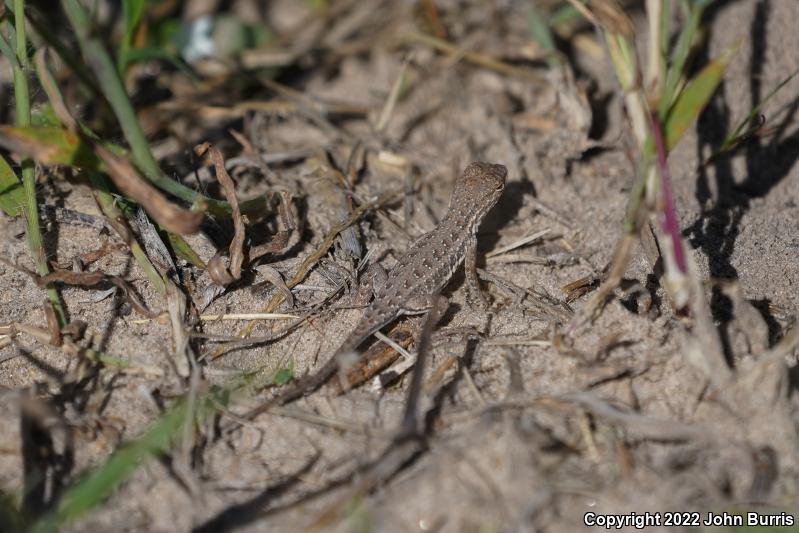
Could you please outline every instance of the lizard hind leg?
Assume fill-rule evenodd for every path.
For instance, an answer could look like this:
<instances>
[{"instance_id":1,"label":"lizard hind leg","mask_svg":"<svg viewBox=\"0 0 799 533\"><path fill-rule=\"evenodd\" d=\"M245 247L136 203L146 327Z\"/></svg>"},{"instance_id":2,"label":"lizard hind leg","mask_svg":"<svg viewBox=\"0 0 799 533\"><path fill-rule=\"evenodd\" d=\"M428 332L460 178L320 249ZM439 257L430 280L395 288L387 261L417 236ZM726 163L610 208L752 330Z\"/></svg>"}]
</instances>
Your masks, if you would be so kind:
<instances>
[{"instance_id":1,"label":"lizard hind leg","mask_svg":"<svg viewBox=\"0 0 799 533\"><path fill-rule=\"evenodd\" d=\"M415 315L427 313L437 306L439 312L439 316L443 315L450 302L446 297L439 295L412 296L402 303L402 313L406 315Z\"/></svg>"},{"instance_id":2,"label":"lizard hind leg","mask_svg":"<svg viewBox=\"0 0 799 533\"><path fill-rule=\"evenodd\" d=\"M383 267L376 263L374 263L369 266L361 277L361 282L353 298L353 305L366 305L372 297L386 282L387 275Z\"/></svg>"}]
</instances>

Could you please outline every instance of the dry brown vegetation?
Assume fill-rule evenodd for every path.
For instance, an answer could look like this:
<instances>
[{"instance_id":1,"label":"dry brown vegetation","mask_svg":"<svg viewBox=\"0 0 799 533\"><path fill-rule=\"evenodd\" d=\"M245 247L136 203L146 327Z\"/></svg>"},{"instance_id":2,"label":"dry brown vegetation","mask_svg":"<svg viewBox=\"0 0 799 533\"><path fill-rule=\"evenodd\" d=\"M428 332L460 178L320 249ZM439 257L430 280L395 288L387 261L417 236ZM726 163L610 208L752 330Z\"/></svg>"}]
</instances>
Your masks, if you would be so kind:
<instances>
[{"instance_id":1,"label":"dry brown vegetation","mask_svg":"<svg viewBox=\"0 0 799 533\"><path fill-rule=\"evenodd\" d=\"M103 1L97 17L80 21L80 2L65 0L57 10L37 1L27 5L33 128L21 123L10 76L3 80L2 156L10 165L0 197L0 423L0 529L131 531L327 530L579 531L585 514L659 511L794 513L799 492L799 398L796 393L799 218L799 130L796 126L799 4L790 0L713 1L700 17L685 60L670 79L646 51L653 40L647 21L668 19L665 48L679 50L692 1L647 17L660 2L458 1L175 1L149 4L127 32L128 14ZM362 348L364 357L326 387L290 405L258 412L275 391L324 363L361 316L368 264L390 267L416 237L434 227L445 211L455 176L474 159L502 163L510 170L505 194L480 228L480 277L491 304L486 312L470 307L461 271L445 290L450 304L443 316L403 318ZM215 57L195 58L190 50L169 45L158 35L205 15L217 27ZM400 434L417 351L428 357L414 401L420 432ZM21 183L34 164L43 244L36 245ZM612 51L626 42L634 49L629 81ZM1 32L9 41L15 20L8 6ZM682 109L668 92L699 95ZM705 96L692 80L711 82Z\"/></svg>"}]
</instances>

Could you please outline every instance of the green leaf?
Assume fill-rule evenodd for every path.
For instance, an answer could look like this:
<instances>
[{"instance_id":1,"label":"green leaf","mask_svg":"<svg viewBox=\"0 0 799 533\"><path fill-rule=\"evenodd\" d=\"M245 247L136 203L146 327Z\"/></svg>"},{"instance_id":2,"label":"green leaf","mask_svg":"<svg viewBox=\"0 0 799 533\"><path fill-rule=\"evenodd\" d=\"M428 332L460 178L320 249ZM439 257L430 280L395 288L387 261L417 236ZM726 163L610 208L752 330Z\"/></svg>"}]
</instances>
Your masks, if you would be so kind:
<instances>
[{"instance_id":1,"label":"green leaf","mask_svg":"<svg viewBox=\"0 0 799 533\"><path fill-rule=\"evenodd\" d=\"M25 196L23 186L11 167L5 159L0 155L0 208L7 216L17 216L21 213L22 209L25 204Z\"/></svg>"},{"instance_id":2,"label":"green leaf","mask_svg":"<svg viewBox=\"0 0 799 533\"><path fill-rule=\"evenodd\" d=\"M43 126L21 127L16 127L0 125L0 145L11 151L31 158L43 164L50 165L62 165L82 167L98 170L102 166L90 147L81 141L78 136L60 127ZM124 153L122 148L105 146L117 154Z\"/></svg>"},{"instance_id":3,"label":"green leaf","mask_svg":"<svg viewBox=\"0 0 799 533\"><path fill-rule=\"evenodd\" d=\"M551 15L549 21L551 26L556 28L560 26L564 26L582 18L582 14L578 11L570 4L563 4L555 9Z\"/></svg>"},{"instance_id":4,"label":"green leaf","mask_svg":"<svg viewBox=\"0 0 799 533\"><path fill-rule=\"evenodd\" d=\"M198 79L192 70L181 59L171 52L155 47L147 47L143 48L129 49L120 52L119 58L120 68L122 71L130 64L138 62L158 60L167 62L194 80Z\"/></svg>"},{"instance_id":5,"label":"green leaf","mask_svg":"<svg viewBox=\"0 0 799 533\"><path fill-rule=\"evenodd\" d=\"M199 256L181 236L175 233L164 230L166 232L167 238L172 249L176 255L196 267L201 269L205 269L206 265Z\"/></svg>"},{"instance_id":6,"label":"green leaf","mask_svg":"<svg viewBox=\"0 0 799 533\"><path fill-rule=\"evenodd\" d=\"M687 83L670 110L664 124L664 129L666 145L666 150L670 151L676 144L690 125L694 122L705 107L718 86L731 59L741 44L737 43L707 65L692 79Z\"/></svg>"},{"instance_id":7,"label":"green leaf","mask_svg":"<svg viewBox=\"0 0 799 533\"><path fill-rule=\"evenodd\" d=\"M35 126L61 126L61 123L59 119L56 115L51 104L48 102L38 106L32 110L31 124Z\"/></svg>"},{"instance_id":8,"label":"green leaf","mask_svg":"<svg viewBox=\"0 0 799 533\"><path fill-rule=\"evenodd\" d=\"M281 386L286 384L290 382L293 378L293 368L281 368L275 375L273 381L275 385Z\"/></svg>"}]
</instances>

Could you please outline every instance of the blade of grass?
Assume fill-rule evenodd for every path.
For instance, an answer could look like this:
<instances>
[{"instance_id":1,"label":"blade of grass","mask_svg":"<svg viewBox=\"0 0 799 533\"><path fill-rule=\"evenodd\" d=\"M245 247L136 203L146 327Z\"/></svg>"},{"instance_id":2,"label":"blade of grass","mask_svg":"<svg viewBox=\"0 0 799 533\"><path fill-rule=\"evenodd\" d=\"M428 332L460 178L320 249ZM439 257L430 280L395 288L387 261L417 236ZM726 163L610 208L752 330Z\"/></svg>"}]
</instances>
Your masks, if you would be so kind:
<instances>
[{"instance_id":1,"label":"blade of grass","mask_svg":"<svg viewBox=\"0 0 799 533\"><path fill-rule=\"evenodd\" d=\"M6 215L14 217L20 215L21 211L25 207L26 198L22 183L21 183L6 159L0 156L0 207Z\"/></svg>"},{"instance_id":2,"label":"blade of grass","mask_svg":"<svg viewBox=\"0 0 799 533\"><path fill-rule=\"evenodd\" d=\"M122 0L123 11L124 31L121 43L117 52L117 68L120 75L124 75L128 61L127 56L131 49L135 33L141 20L144 10L145 0Z\"/></svg>"},{"instance_id":3,"label":"blade of grass","mask_svg":"<svg viewBox=\"0 0 799 533\"><path fill-rule=\"evenodd\" d=\"M134 110L111 58L99 37L92 30L92 24L87 13L77 0L63 0L62 5L77 37L84 57L97 78L104 95L111 105L122 129L124 135L131 148L133 159L136 164L150 180L155 181L161 176L161 172L139 124ZM186 191L165 182L160 185L169 192L187 201L194 201L193 195L186 195Z\"/></svg>"},{"instance_id":4,"label":"blade of grass","mask_svg":"<svg viewBox=\"0 0 799 533\"><path fill-rule=\"evenodd\" d=\"M57 123L62 123L70 132L80 130L84 135L95 141L99 140L98 136L80 121L75 119L71 114L64 103L63 96L47 64L47 47L41 47L34 56L34 60L37 74L55 115ZM94 181L99 189L99 196L98 200L104 213L111 213L110 223L119 230L116 225L118 212L116 203L110 195L108 182L106 178L95 171ZM161 237L168 236L175 253L201 269L205 266L197 255L180 235L172 233L161 227ZM134 241L137 249L134 255L140 266L161 293L163 288L162 282L151 262L143 261L144 257L139 246L138 241ZM124 212L127 219L132 213ZM120 150L120 155L124 155ZM126 230L125 235L129 234Z\"/></svg>"},{"instance_id":5,"label":"blade of grass","mask_svg":"<svg viewBox=\"0 0 799 533\"><path fill-rule=\"evenodd\" d=\"M180 235L171 232L159 227L159 230L163 230L172 249L176 255L199 269L205 269L206 265L196 252L191 247Z\"/></svg>"},{"instance_id":6,"label":"blade of grass","mask_svg":"<svg viewBox=\"0 0 799 533\"><path fill-rule=\"evenodd\" d=\"M657 168L660 176L660 189L659 216L662 232L669 237L671 244L671 253L676 267L680 275L684 275L686 271L686 265L681 241L679 223L677 217L672 194L671 177L667 161L667 154L661 125L658 121L656 112L650 112L651 127L655 148Z\"/></svg>"},{"instance_id":7,"label":"blade of grass","mask_svg":"<svg viewBox=\"0 0 799 533\"><path fill-rule=\"evenodd\" d=\"M31 117L28 82L26 73L29 69L24 12L24 0L14 0L15 58L11 59L13 76L15 107L15 121L18 127L26 127L30 125ZM36 194L36 180L34 162L28 158L21 160L21 173L25 196L25 212L27 240L35 267L38 274L44 275L49 272L43 247ZM65 326L67 321L66 314L57 291L52 285L48 285L45 290L60 326Z\"/></svg>"},{"instance_id":8,"label":"blade of grass","mask_svg":"<svg viewBox=\"0 0 799 533\"><path fill-rule=\"evenodd\" d=\"M728 65L733 56L740 46L740 42L730 47L718 57L709 63L692 79L686 85L677 98L664 123L665 144L667 152L671 151L687 129L698 117L717 88Z\"/></svg>"},{"instance_id":9,"label":"blade of grass","mask_svg":"<svg viewBox=\"0 0 799 533\"><path fill-rule=\"evenodd\" d=\"M23 128L0 125L0 146L21 155L28 156L45 165L64 165L105 172L105 166L94 154L92 148L77 135L63 128L50 126L32 126ZM206 202L210 214L226 218L230 217L230 206L226 202L206 197L179 183L162 175L152 183L164 191L163 183L168 182L178 187L185 192L184 197L194 198L201 202ZM242 213L250 215L263 213L268 207L266 197L262 196L240 203ZM120 146L104 142L98 142L101 146L117 156L125 156L129 153Z\"/></svg>"},{"instance_id":10,"label":"blade of grass","mask_svg":"<svg viewBox=\"0 0 799 533\"><path fill-rule=\"evenodd\" d=\"M135 164L151 182L165 191L183 200L194 204L205 203L213 215L230 216L230 206L225 202L209 199L163 174L151 151L148 143L115 65L99 36L93 30L93 26L86 11L77 0L62 0L62 5L75 32L84 58L96 76L103 94L110 104L122 129L124 135L131 149L132 159Z\"/></svg>"},{"instance_id":11,"label":"blade of grass","mask_svg":"<svg viewBox=\"0 0 799 533\"><path fill-rule=\"evenodd\" d=\"M198 77L186 63L179 57L169 52L159 48L153 47L146 47L127 50L120 53L120 60L125 68L130 64L141 61L159 60L167 62L193 80L199 81Z\"/></svg>"},{"instance_id":12,"label":"blade of grass","mask_svg":"<svg viewBox=\"0 0 799 533\"><path fill-rule=\"evenodd\" d=\"M25 518L22 512L18 510L18 506L14 497L0 490L0 530L7 531L22 531L24 528Z\"/></svg>"},{"instance_id":13,"label":"blade of grass","mask_svg":"<svg viewBox=\"0 0 799 533\"><path fill-rule=\"evenodd\" d=\"M108 180L104 175L93 171L87 171L93 187L93 192L99 207L119 235L129 247L134 258L150 282L160 294L165 294L165 286L163 280L157 270L152 264L138 241L134 238L125 221L125 216L119 208L110 192Z\"/></svg>"},{"instance_id":14,"label":"blade of grass","mask_svg":"<svg viewBox=\"0 0 799 533\"><path fill-rule=\"evenodd\" d=\"M75 521L103 502L115 488L134 472L137 467L157 454L165 452L181 435L182 430L192 423L200 424L206 419L229 405L236 389L241 390L241 383L230 383L222 387L216 387L207 393L196 398L196 409L191 409L185 397L181 399L159 417L149 430L139 437L120 447L102 464L66 490L54 511L40 518L29 530L33 533L51 533Z\"/></svg>"},{"instance_id":15,"label":"blade of grass","mask_svg":"<svg viewBox=\"0 0 799 533\"><path fill-rule=\"evenodd\" d=\"M691 51L695 43L702 14L708 2L700 1L690 4L688 19L680 32L672 57L671 64L666 74L665 86L658 103L658 111L659 117L662 121L677 97L678 88L683 77L686 65Z\"/></svg>"},{"instance_id":16,"label":"blade of grass","mask_svg":"<svg viewBox=\"0 0 799 533\"><path fill-rule=\"evenodd\" d=\"M751 124L754 118L767 103L788 83L799 73L799 68L784 79L759 102L755 105L747 116L726 136L718 150L717 154L727 151L737 144L738 140L742 135L746 127Z\"/></svg>"},{"instance_id":17,"label":"blade of grass","mask_svg":"<svg viewBox=\"0 0 799 533\"><path fill-rule=\"evenodd\" d=\"M661 32L663 28L664 12L664 2L661 0L646 0L646 11L649 30L648 32L649 36L647 50L646 69L644 73L644 90L649 100L660 98L664 81L664 77L666 69L664 58L661 52L662 42L662 37Z\"/></svg>"},{"instance_id":18,"label":"blade of grass","mask_svg":"<svg viewBox=\"0 0 799 533\"><path fill-rule=\"evenodd\" d=\"M567 4L564 4L555 9L551 15L549 20L551 27L556 28L567 25L574 21L579 19L581 16L580 12L571 5Z\"/></svg>"},{"instance_id":19,"label":"blade of grass","mask_svg":"<svg viewBox=\"0 0 799 533\"><path fill-rule=\"evenodd\" d=\"M51 31L52 25L49 21L44 20L42 16L37 10L36 6L27 6L24 14L37 34L52 48L56 51L59 56L70 69L93 94L100 94L99 88L95 84L82 62L72 54L71 50L66 47L60 38ZM8 10L13 13L13 0L5 0L5 4Z\"/></svg>"},{"instance_id":20,"label":"blade of grass","mask_svg":"<svg viewBox=\"0 0 799 533\"><path fill-rule=\"evenodd\" d=\"M549 24L544 15L537 7L535 0L532 0L528 6L528 26L531 37L546 55L546 61L550 67L555 67L560 66L561 62Z\"/></svg>"}]
</instances>

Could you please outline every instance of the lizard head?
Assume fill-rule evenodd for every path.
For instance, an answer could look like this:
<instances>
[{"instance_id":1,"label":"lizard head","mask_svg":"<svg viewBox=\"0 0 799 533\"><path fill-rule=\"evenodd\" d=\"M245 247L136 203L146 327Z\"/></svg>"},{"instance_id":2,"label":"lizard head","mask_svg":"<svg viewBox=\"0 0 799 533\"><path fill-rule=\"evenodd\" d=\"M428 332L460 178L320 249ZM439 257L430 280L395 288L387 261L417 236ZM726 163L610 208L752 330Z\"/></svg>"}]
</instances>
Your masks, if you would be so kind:
<instances>
[{"instance_id":1,"label":"lizard head","mask_svg":"<svg viewBox=\"0 0 799 533\"><path fill-rule=\"evenodd\" d=\"M497 202L505 186L505 181L507 174L507 170L505 166L498 164L492 164L481 162L474 162L467 166L456 182L450 203L450 211L457 211L464 214L467 218L479 223L482 218Z\"/></svg>"}]
</instances>

